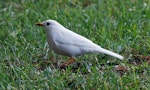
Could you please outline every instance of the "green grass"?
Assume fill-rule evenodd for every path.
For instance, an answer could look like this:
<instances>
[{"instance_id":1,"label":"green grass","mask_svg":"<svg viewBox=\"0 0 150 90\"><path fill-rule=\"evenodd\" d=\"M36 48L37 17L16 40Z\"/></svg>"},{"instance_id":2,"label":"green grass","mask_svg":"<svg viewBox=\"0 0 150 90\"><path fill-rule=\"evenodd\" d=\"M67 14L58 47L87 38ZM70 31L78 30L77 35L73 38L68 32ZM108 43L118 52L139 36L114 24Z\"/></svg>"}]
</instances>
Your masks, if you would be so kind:
<instances>
[{"instance_id":1,"label":"green grass","mask_svg":"<svg viewBox=\"0 0 150 90\"><path fill-rule=\"evenodd\" d=\"M132 59L131 55L143 55L148 56L150 51L150 0L83 0L18 0L1 0L0 3L0 90L10 89L15 90L21 89L22 90L38 90L36 89L44 90L42 89L51 90L77 90L121 90L148 90L150 87L150 65L145 62L139 65L129 64L129 60L128 57ZM52 57L59 59L61 59L49 49L46 40L45 33L44 29L36 26L35 25L36 22L47 20L48 19L54 19L56 20L69 29L86 37L105 48L111 50L120 54L128 58L123 61L117 59L106 55L97 55L98 63L95 59L93 55L87 55L76 58L77 62L73 64L64 70L57 68L55 64L50 61ZM128 72L123 72L123 76L113 68L116 64L128 66L129 70ZM67 59L67 57L63 57L63 59Z\"/></svg>"}]
</instances>

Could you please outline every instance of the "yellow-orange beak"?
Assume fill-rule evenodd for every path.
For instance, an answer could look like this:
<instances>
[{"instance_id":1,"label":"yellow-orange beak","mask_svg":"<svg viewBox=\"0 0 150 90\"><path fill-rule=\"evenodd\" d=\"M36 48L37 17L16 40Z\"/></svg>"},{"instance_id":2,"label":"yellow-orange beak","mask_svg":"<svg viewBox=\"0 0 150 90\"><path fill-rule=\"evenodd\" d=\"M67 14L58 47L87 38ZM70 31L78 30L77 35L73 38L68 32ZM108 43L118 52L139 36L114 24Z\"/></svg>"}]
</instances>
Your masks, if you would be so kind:
<instances>
[{"instance_id":1,"label":"yellow-orange beak","mask_svg":"<svg viewBox=\"0 0 150 90\"><path fill-rule=\"evenodd\" d=\"M36 24L36 25L41 26L42 26L44 25L40 22L39 22L37 23Z\"/></svg>"}]
</instances>

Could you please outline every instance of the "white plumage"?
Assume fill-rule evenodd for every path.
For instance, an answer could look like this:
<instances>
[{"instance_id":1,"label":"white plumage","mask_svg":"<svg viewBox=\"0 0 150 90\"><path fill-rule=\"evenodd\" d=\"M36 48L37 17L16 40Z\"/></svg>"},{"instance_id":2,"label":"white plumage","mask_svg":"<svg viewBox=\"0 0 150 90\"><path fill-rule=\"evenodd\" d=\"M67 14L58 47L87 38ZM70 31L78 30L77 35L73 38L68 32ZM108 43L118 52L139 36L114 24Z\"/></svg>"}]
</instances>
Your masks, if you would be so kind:
<instances>
[{"instance_id":1,"label":"white plumage","mask_svg":"<svg viewBox=\"0 0 150 90\"><path fill-rule=\"evenodd\" d=\"M58 21L52 20L47 20L41 23L37 23L37 25L42 26L44 26L46 30L46 34L48 43L50 48L56 53L62 55L68 56L73 58L78 56L81 55L89 53L102 53L113 56L122 60L123 58L124 57L120 55L111 51L105 49L94 43L88 39L78 34L73 32L74 31L69 30L57 22Z\"/></svg>"}]
</instances>

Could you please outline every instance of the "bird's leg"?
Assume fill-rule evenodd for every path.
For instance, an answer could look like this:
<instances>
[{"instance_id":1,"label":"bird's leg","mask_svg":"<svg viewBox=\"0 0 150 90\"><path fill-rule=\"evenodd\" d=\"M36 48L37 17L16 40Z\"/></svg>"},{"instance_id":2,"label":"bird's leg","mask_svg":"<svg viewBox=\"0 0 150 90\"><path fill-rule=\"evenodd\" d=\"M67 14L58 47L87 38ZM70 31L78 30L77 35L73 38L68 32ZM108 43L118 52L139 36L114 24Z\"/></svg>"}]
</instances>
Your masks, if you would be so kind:
<instances>
[{"instance_id":1,"label":"bird's leg","mask_svg":"<svg viewBox=\"0 0 150 90\"><path fill-rule=\"evenodd\" d=\"M68 58L70 59L59 66L63 68L66 67L75 61L75 59L71 57L72 58Z\"/></svg>"}]
</instances>

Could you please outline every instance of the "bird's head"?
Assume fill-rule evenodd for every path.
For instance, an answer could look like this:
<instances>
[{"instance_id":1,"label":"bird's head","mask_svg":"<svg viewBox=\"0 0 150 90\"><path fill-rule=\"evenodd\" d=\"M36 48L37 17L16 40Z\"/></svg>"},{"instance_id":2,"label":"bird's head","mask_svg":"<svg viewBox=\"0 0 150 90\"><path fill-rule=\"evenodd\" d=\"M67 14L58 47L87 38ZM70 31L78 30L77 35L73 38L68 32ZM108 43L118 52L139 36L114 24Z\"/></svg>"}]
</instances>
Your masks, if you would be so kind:
<instances>
[{"instance_id":1,"label":"bird's head","mask_svg":"<svg viewBox=\"0 0 150 90\"><path fill-rule=\"evenodd\" d=\"M56 21L54 20L47 20L45 21L36 23L36 25L45 27L46 30L57 29L55 28L64 27Z\"/></svg>"}]
</instances>

